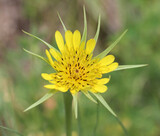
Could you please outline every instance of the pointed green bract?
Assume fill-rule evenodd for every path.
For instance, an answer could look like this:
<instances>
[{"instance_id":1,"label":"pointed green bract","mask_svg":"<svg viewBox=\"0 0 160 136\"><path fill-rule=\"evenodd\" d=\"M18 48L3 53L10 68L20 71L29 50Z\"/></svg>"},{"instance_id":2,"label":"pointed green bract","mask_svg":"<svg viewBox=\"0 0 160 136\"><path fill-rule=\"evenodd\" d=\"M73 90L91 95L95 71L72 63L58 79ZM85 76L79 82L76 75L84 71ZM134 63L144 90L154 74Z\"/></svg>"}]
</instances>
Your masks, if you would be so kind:
<instances>
[{"instance_id":1,"label":"pointed green bract","mask_svg":"<svg viewBox=\"0 0 160 136\"><path fill-rule=\"evenodd\" d=\"M147 66L149 64L142 64L138 65L119 65L117 69L113 70L116 71L127 69L137 68Z\"/></svg>"},{"instance_id":2,"label":"pointed green bract","mask_svg":"<svg viewBox=\"0 0 160 136\"><path fill-rule=\"evenodd\" d=\"M97 30L94 38L97 43L97 41L99 36L100 28L101 20L101 16L99 14L98 23Z\"/></svg>"},{"instance_id":3,"label":"pointed green bract","mask_svg":"<svg viewBox=\"0 0 160 136\"><path fill-rule=\"evenodd\" d=\"M89 93L88 91L82 91L82 92L86 97L92 101L97 104L97 101L95 100L94 99Z\"/></svg>"},{"instance_id":4,"label":"pointed green bract","mask_svg":"<svg viewBox=\"0 0 160 136\"><path fill-rule=\"evenodd\" d=\"M25 112L33 108L42 103L48 99L52 96L58 91L55 90L50 90L48 93L43 96L43 97L33 104L23 111Z\"/></svg>"},{"instance_id":5,"label":"pointed green bract","mask_svg":"<svg viewBox=\"0 0 160 136\"><path fill-rule=\"evenodd\" d=\"M84 42L82 41L86 42L87 36L87 23L86 14L85 7L83 7L84 17L84 28L82 37L81 42Z\"/></svg>"},{"instance_id":6,"label":"pointed green bract","mask_svg":"<svg viewBox=\"0 0 160 136\"><path fill-rule=\"evenodd\" d=\"M27 32L23 30L22 31L26 34L39 40L44 43L44 44L50 48L52 48L57 51L58 51L58 50L48 43L40 38L34 35Z\"/></svg>"},{"instance_id":7,"label":"pointed green bract","mask_svg":"<svg viewBox=\"0 0 160 136\"><path fill-rule=\"evenodd\" d=\"M101 59L107 55L117 44L126 33L128 30L125 30L117 40L106 49L101 53L100 54L95 57L97 58L101 58Z\"/></svg>"},{"instance_id":8,"label":"pointed green bract","mask_svg":"<svg viewBox=\"0 0 160 136\"><path fill-rule=\"evenodd\" d=\"M49 64L48 60L45 58L37 54L23 48L24 51L30 54L39 58L43 60Z\"/></svg>"},{"instance_id":9,"label":"pointed green bract","mask_svg":"<svg viewBox=\"0 0 160 136\"><path fill-rule=\"evenodd\" d=\"M0 128L11 132L16 134L20 136L24 136L18 132L14 130L0 125Z\"/></svg>"},{"instance_id":10,"label":"pointed green bract","mask_svg":"<svg viewBox=\"0 0 160 136\"><path fill-rule=\"evenodd\" d=\"M121 122L117 116L111 108L100 94L96 93L93 93L102 104L108 111L109 109L109 111L115 118L116 119L123 130L126 136L128 136L128 133L125 127L122 122Z\"/></svg>"},{"instance_id":11,"label":"pointed green bract","mask_svg":"<svg viewBox=\"0 0 160 136\"><path fill-rule=\"evenodd\" d=\"M110 113L116 117L117 117L117 116L111 108L100 94L96 93L93 93L96 97L102 104Z\"/></svg>"},{"instance_id":12,"label":"pointed green bract","mask_svg":"<svg viewBox=\"0 0 160 136\"><path fill-rule=\"evenodd\" d=\"M60 16L58 12L57 13L59 18L65 32L67 31L67 30Z\"/></svg>"},{"instance_id":13,"label":"pointed green bract","mask_svg":"<svg viewBox=\"0 0 160 136\"><path fill-rule=\"evenodd\" d=\"M78 96L77 98L78 93L74 94L72 94L73 98L73 107L75 115L76 120L78 116Z\"/></svg>"}]
</instances>

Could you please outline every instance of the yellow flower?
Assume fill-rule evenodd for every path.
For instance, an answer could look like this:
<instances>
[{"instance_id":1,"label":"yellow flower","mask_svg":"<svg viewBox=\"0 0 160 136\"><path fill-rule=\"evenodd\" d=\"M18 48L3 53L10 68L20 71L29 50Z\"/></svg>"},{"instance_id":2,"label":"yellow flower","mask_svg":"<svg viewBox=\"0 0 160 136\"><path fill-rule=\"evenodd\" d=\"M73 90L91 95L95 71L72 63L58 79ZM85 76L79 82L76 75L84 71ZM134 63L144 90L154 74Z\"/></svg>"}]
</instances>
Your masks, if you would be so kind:
<instances>
[{"instance_id":1,"label":"yellow flower","mask_svg":"<svg viewBox=\"0 0 160 136\"><path fill-rule=\"evenodd\" d=\"M109 83L110 77L106 78L102 78L102 74L105 74L110 72L114 70L118 67L118 63L113 61L116 59L113 55L108 55L101 59L99 58L94 58L93 55L93 51L97 42L93 39L91 39L87 41L86 46L84 41L81 42L81 35L79 31L77 30L72 33L71 31L67 30L65 33L65 42L60 32L56 30L55 37L55 38L59 51L55 50L56 49L50 48L48 52L48 50L46 50L46 54L48 58L49 63L56 72L54 73L46 74L48 73L43 73L41 74L44 79L49 81L51 83L49 84L44 86L45 88L50 89L54 89L63 92L65 92L69 90L72 94L74 94L80 91L89 91L95 93L103 93L107 91L107 87L105 84Z\"/></svg>"}]
</instances>

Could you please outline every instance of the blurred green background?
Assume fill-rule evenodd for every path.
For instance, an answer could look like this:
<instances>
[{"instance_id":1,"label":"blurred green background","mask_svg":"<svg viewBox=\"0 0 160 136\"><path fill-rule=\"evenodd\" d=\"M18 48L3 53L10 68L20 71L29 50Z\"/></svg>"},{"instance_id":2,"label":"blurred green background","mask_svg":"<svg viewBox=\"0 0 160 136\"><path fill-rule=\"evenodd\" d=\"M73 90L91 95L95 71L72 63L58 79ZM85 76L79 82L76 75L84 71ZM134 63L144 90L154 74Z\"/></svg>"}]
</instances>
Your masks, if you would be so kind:
<instances>
[{"instance_id":1,"label":"blurred green background","mask_svg":"<svg viewBox=\"0 0 160 136\"><path fill-rule=\"evenodd\" d=\"M21 0L1 0L0 3L0 125L16 130L26 136L65 136L63 94L56 95L44 103L25 113L22 111L36 101L45 94L47 90L42 87L46 82L39 76L43 72L48 72L52 70L47 64L23 51L23 47L41 55L45 56L44 49L47 47L35 39L28 36L21 32L22 29L38 36L52 44L55 42L54 37L55 30L61 31L64 35L64 32L57 15L58 10L67 28L73 31L77 29L83 32L83 4L86 8L88 25L88 38L92 38L95 34L99 13L102 17L100 34L95 52L97 54L104 50L111 43L126 29L128 29L127 33L116 47L110 52L116 56L116 60L121 64L150 64L146 67L122 71L111 73L112 78L108 85L109 89L103 96L117 114L129 132L130 136L160 136L160 77L160 47L159 43L160 35L160 0L154 0L91 0ZM97 106L82 95L80 93L79 98L81 130L82 136L92 136L96 121L96 114ZM99 109L99 121L96 136L124 136L123 131L117 122L112 116L104 107L100 105ZM73 136L78 136L77 120L73 117ZM17 136L7 131L0 129L0 136Z\"/></svg>"}]
</instances>

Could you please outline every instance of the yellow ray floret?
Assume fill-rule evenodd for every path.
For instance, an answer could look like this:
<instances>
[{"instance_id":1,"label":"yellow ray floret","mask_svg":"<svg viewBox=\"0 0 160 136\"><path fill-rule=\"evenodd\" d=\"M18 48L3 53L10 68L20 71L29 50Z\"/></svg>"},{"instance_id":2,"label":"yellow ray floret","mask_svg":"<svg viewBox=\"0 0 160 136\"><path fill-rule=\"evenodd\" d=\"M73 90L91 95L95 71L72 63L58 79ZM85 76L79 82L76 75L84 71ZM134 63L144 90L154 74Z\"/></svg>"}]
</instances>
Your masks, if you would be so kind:
<instances>
[{"instance_id":1,"label":"yellow ray floret","mask_svg":"<svg viewBox=\"0 0 160 136\"><path fill-rule=\"evenodd\" d=\"M60 32L56 30L55 36L56 42L60 52L57 51L51 48L50 51L46 50L46 54L48 58L50 65L57 71L54 73L49 74L43 73L42 74L42 78L49 81L50 84L44 86L45 88L50 89L55 89L62 92L65 92L69 90L73 94L80 91L90 91L96 93L103 93L107 91L107 87L105 84L109 83L110 78L102 78L102 74L111 72L115 70L118 66L118 62L114 62L115 58L113 55L110 55L106 56L100 60L99 58L92 58L93 53L96 43L97 42L93 39L88 40L86 44L86 49L85 46L85 42L81 41L81 35L79 31L77 30L73 33L69 30L65 32L65 44L63 38ZM53 57L54 59L51 58Z\"/></svg>"}]
</instances>

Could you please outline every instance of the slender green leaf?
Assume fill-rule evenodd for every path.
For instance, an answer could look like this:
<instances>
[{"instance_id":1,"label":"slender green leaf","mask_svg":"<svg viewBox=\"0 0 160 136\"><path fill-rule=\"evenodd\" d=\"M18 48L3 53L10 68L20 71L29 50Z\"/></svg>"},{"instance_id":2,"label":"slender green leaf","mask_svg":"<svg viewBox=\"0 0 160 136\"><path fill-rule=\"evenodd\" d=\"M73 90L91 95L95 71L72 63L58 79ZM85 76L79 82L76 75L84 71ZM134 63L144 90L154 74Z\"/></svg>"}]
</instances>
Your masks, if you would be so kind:
<instances>
[{"instance_id":1,"label":"slender green leaf","mask_svg":"<svg viewBox=\"0 0 160 136\"><path fill-rule=\"evenodd\" d=\"M116 117L117 117L117 116L111 108L100 94L97 93L93 93L102 104L110 113Z\"/></svg>"},{"instance_id":2,"label":"slender green leaf","mask_svg":"<svg viewBox=\"0 0 160 136\"><path fill-rule=\"evenodd\" d=\"M43 60L49 64L48 60L45 58L37 54L23 48L24 51L30 54L39 58Z\"/></svg>"},{"instance_id":3,"label":"slender green leaf","mask_svg":"<svg viewBox=\"0 0 160 136\"><path fill-rule=\"evenodd\" d=\"M33 108L42 103L48 99L56 93L57 91L54 90L50 90L48 93L43 96L43 97L33 104L23 111L25 112Z\"/></svg>"},{"instance_id":4,"label":"slender green leaf","mask_svg":"<svg viewBox=\"0 0 160 136\"><path fill-rule=\"evenodd\" d=\"M83 6L84 18L84 28L81 42L84 42L82 41L86 42L87 36L87 20L86 15L85 6Z\"/></svg>"},{"instance_id":5,"label":"slender green leaf","mask_svg":"<svg viewBox=\"0 0 160 136\"><path fill-rule=\"evenodd\" d=\"M2 126L0 126L0 128L11 132L16 134L20 136L24 136L23 135L16 131L12 129Z\"/></svg>"},{"instance_id":6,"label":"slender green leaf","mask_svg":"<svg viewBox=\"0 0 160 136\"><path fill-rule=\"evenodd\" d=\"M45 41L34 35L27 32L23 30L22 31L26 34L39 40L44 43L44 44L50 48L52 48L57 51L59 51L51 45Z\"/></svg>"},{"instance_id":7,"label":"slender green leaf","mask_svg":"<svg viewBox=\"0 0 160 136\"><path fill-rule=\"evenodd\" d=\"M86 97L92 101L97 104L97 101L90 95L88 91L82 91L82 92Z\"/></svg>"},{"instance_id":8,"label":"slender green leaf","mask_svg":"<svg viewBox=\"0 0 160 136\"><path fill-rule=\"evenodd\" d=\"M138 65L119 65L117 69L113 70L116 71L127 69L137 68L147 66L149 64L142 64Z\"/></svg>"},{"instance_id":9,"label":"slender green leaf","mask_svg":"<svg viewBox=\"0 0 160 136\"><path fill-rule=\"evenodd\" d=\"M101 20L101 16L99 14L98 23L97 30L94 38L97 43L97 41L99 36L100 28Z\"/></svg>"},{"instance_id":10,"label":"slender green leaf","mask_svg":"<svg viewBox=\"0 0 160 136\"><path fill-rule=\"evenodd\" d=\"M78 93L72 95L73 97L73 104L75 116L76 120L78 116Z\"/></svg>"},{"instance_id":11,"label":"slender green leaf","mask_svg":"<svg viewBox=\"0 0 160 136\"><path fill-rule=\"evenodd\" d=\"M106 56L117 44L126 33L128 30L125 30L117 40L113 43L106 49L101 53L100 54L95 57L97 58L102 58Z\"/></svg>"},{"instance_id":12,"label":"slender green leaf","mask_svg":"<svg viewBox=\"0 0 160 136\"><path fill-rule=\"evenodd\" d=\"M67 30L60 16L58 12L57 13L59 18L65 32L67 31Z\"/></svg>"}]
</instances>

